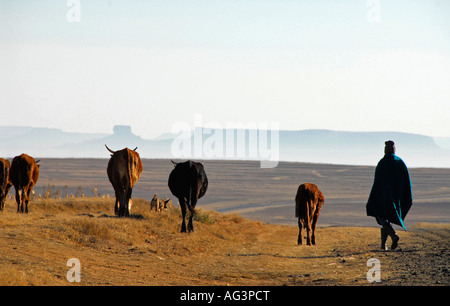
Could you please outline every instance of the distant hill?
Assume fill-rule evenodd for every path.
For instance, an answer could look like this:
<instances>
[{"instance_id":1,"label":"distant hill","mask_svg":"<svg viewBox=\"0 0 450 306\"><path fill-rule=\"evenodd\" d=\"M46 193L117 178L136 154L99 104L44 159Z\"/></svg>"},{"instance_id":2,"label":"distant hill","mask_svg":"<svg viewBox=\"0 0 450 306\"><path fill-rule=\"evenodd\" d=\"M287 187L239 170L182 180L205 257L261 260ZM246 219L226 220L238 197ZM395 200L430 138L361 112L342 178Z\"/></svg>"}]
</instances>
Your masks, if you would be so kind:
<instances>
[{"instance_id":1,"label":"distant hill","mask_svg":"<svg viewBox=\"0 0 450 306\"><path fill-rule=\"evenodd\" d=\"M450 137L439 137L434 139L437 145L441 148L446 150L450 150Z\"/></svg>"},{"instance_id":2,"label":"distant hill","mask_svg":"<svg viewBox=\"0 0 450 306\"><path fill-rule=\"evenodd\" d=\"M395 132L351 132L327 130L278 131L278 146L272 146L271 139L277 135L270 132L252 130L214 129L210 130L199 128L185 135L186 139L182 139L180 135L166 133L154 139L145 139L133 133L130 126L116 125L112 134L86 133L70 133L57 129L25 127L0 127L0 156L9 158L25 152L36 157L56 157L63 158L80 157L109 158L109 153L103 145L107 144L113 151L128 147L132 149L136 147L142 158L162 158L185 159L190 158L203 159L237 159L260 160L267 156L278 156L279 160L288 161L361 165L375 165L383 155L385 141L391 139L396 142L397 154L403 158L409 167L450 167L450 138L435 139L423 135Z\"/></svg>"},{"instance_id":3,"label":"distant hill","mask_svg":"<svg viewBox=\"0 0 450 306\"><path fill-rule=\"evenodd\" d=\"M69 153L61 147L77 144L96 139L100 139L107 136L107 134L93 133L75 133L65 132L59 129L9 126L0 126L0 156L5 157L12 157L23 153L27 153L34 156L51 157L61 156L62 157L69 157Z\"/></svg>"},{"instance_id":4,"label":"distant hill","mask_svg":"<svg viewBox=\"0 0 450 306\"><path fill-rule=\"evenodd\" d=\"M424 167L450 167L450 152L438 146L432 137L415 134L395 132L347 132L327 130L305 130L303 131L284 131L280 132L280 159L288 161L293 161L304 160L310 162L322 162L339 164L372 165L376 164L382 157L384 153L384 142L387 140L394 140L397 148L397 154L403 158L408 165Z\"/></svg>"}]
</instances>

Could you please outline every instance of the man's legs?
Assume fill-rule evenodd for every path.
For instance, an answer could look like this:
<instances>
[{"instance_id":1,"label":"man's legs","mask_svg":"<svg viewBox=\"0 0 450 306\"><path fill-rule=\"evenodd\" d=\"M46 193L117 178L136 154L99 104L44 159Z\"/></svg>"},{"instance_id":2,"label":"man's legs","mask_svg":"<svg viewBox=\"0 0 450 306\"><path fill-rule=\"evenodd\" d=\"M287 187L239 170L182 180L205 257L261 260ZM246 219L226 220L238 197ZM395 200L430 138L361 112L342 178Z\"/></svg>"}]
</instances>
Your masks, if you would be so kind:
<instances>
[{"instance_id":1,"label":"man's legs","mask_svg":"<svg viewBox=\"0 0 450 306\"><path fill-rule=\"evenodd\" d=\"M382 226L381 231L381 248L385 250L386 248L385 244L387 239L388 234L391 237L392 241L391 249L394 250L398 245L399 237L397 236L395 231L388 220L384 219L385 218L376 217L377 223L381 225Z\"/></svg>"}]
</instances>

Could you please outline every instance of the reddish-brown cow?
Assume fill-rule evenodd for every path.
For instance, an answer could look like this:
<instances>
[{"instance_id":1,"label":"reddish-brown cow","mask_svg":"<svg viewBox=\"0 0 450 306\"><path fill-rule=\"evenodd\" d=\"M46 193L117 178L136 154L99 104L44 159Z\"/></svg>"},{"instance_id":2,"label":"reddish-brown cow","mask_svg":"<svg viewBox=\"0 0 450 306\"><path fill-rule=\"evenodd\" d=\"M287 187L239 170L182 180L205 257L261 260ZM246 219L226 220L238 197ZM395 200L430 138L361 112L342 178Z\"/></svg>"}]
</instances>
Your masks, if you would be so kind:
<instances>
[{"instance_id":1,"label":"reddish-brown cow","mask_svg":"<svg viewBox=\"0 0 450 306\"><path fill-rule=\"evenodd\" d=\"M119 151L113 151L105 145L108 150L112 153L111 158L108 164L107 173L109 179L115 191L116 199L114 213L120 217L124 216L129 217L129 203L131 198L133 185L138 181L143 169L139 154L135 151L137 148L133 150L126 148Z\"/></svg>"},{"instance_id":2,"label":"reddish-brown cow","mask_svg":"<svg viewBox=\"0 0 450 306\"><path fill-rule=\"evenodd\" d=\"M4 205L10 188L12 185L9 178L10 168L10 163L7 159L0 158L0 211L4 210Z\"/></svg>"},{"instance_id":3,"label":"reddish-brown cow","mask_svg":"<svg viewBox=\"0 0 450 306\"><path fill-rule=\"evenodd\" d=\"M39 175L39 166L33 157L26 154L21 154L20 156L16 156L13 160L11 165L10 176L10 180L14 187L16 192L17 212L22 212L28 213L28 205L32 189L36 185Z\"/></svg>"},{"instance_id":4,"label":"reddish-brown cow","mask_svg":"<svg viewBox=\"0 0 450 306\"><path fill-rule=\"evenodd\" d=\"M296 204L295 215L298 219L299 232L298 239L298 245L302 244L302 236L301 234L303 226L307 231L307 245L315 244L315 230L317 221L319 216L320 210L324 202L324 198L323 194L315 184L306 183L299 186L295 200ZM310 231L312 231L311 239L310 236Z\"/></svg>"}]
</instances>

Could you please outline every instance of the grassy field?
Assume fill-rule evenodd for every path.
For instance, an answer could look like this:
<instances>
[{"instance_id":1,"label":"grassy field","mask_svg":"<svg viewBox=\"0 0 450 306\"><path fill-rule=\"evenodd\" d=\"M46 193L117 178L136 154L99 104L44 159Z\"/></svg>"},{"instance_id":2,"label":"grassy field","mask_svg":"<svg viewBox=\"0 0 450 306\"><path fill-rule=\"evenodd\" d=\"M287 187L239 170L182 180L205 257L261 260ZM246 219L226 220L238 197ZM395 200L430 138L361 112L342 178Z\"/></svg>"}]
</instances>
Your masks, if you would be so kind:
<instances>
[{"instance_id":1,"label":"grassy field","mask_svg":"<svg viewBox=\"0 0 450 306\"><path fill-rule=\"evenodd\" d=\"M7 201L5 210L0 215L0 285L240 285L372 285L367 280L367 261L371 258L377 258L381 265L381 285L450 285L449 261L450 249L450 225L420 223L407 232L399 232L400 248L395 251L379 251L379 229L368 227L322 227L317 229L317 246L297 246L297 227L271 224L244 218L236 214L225 214L199 209L195 224L195 232L190 234L179 234L181 219L177 208L160 213L150 212L149 201L134 198L131 218L118 218L112 215L114 199L94 198L52 199L36 200L30 204L30 214L17 214L14 201ZM69 269L66 262L71 258L77 258L81 264L81 283L69 283L66 276Z\"/></svg>"},{"instance_id":2,"label":"grassy field","mask_svg":"<svg viewBox=\"0 0 450 306\"><path fill-rule=\"evenodd\" d=\"M325 203L317 226L377 226L373 219L366 216L365 207L373 181L375 168L368 166L355 166L280 162L276 168L260 169L260 162L244 161L208 161L203 162L210 183L206 195L197 204L205 210L212 210L224 213L237 213L241 216L273 224L297 225L294 213L294 199L298 186L305 182L315 183L324 192ZM40 177L35 189L36 195L51 194L53 198L58 195L63 199L68 195L81 196L82 192L86 196L113 196L114 193L106 174L108 159L49 159L41 158ZM450 169L418 168L409 169L413 186L414 204L406 219L407 227L419 222L450 223ZM155 193L162 197L173 197L167 185L168 177L173 166L170 160L156 160L142 159L144 171L133 190L133 197L150 200Z\"/></svg>"}]
</instances>

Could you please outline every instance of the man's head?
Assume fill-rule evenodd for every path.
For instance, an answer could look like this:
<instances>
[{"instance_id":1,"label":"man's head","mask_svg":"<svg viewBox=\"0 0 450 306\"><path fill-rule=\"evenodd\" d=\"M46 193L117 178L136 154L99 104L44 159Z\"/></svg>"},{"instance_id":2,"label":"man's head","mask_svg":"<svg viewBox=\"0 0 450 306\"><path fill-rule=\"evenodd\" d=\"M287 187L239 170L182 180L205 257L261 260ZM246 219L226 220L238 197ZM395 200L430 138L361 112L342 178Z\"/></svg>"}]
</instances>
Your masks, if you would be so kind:
<instances>
[{"instance_id":1,"label":"man's head","mask_svg":"<svg viewBox=\"0 0 450 306\"><path fill-rule=\"evenodd\" d=\"M385 142L385 152L386 156L388 154L395 154L396 151L395 144L392 140L389 140Z\"/></svg>"}]
</instances>

